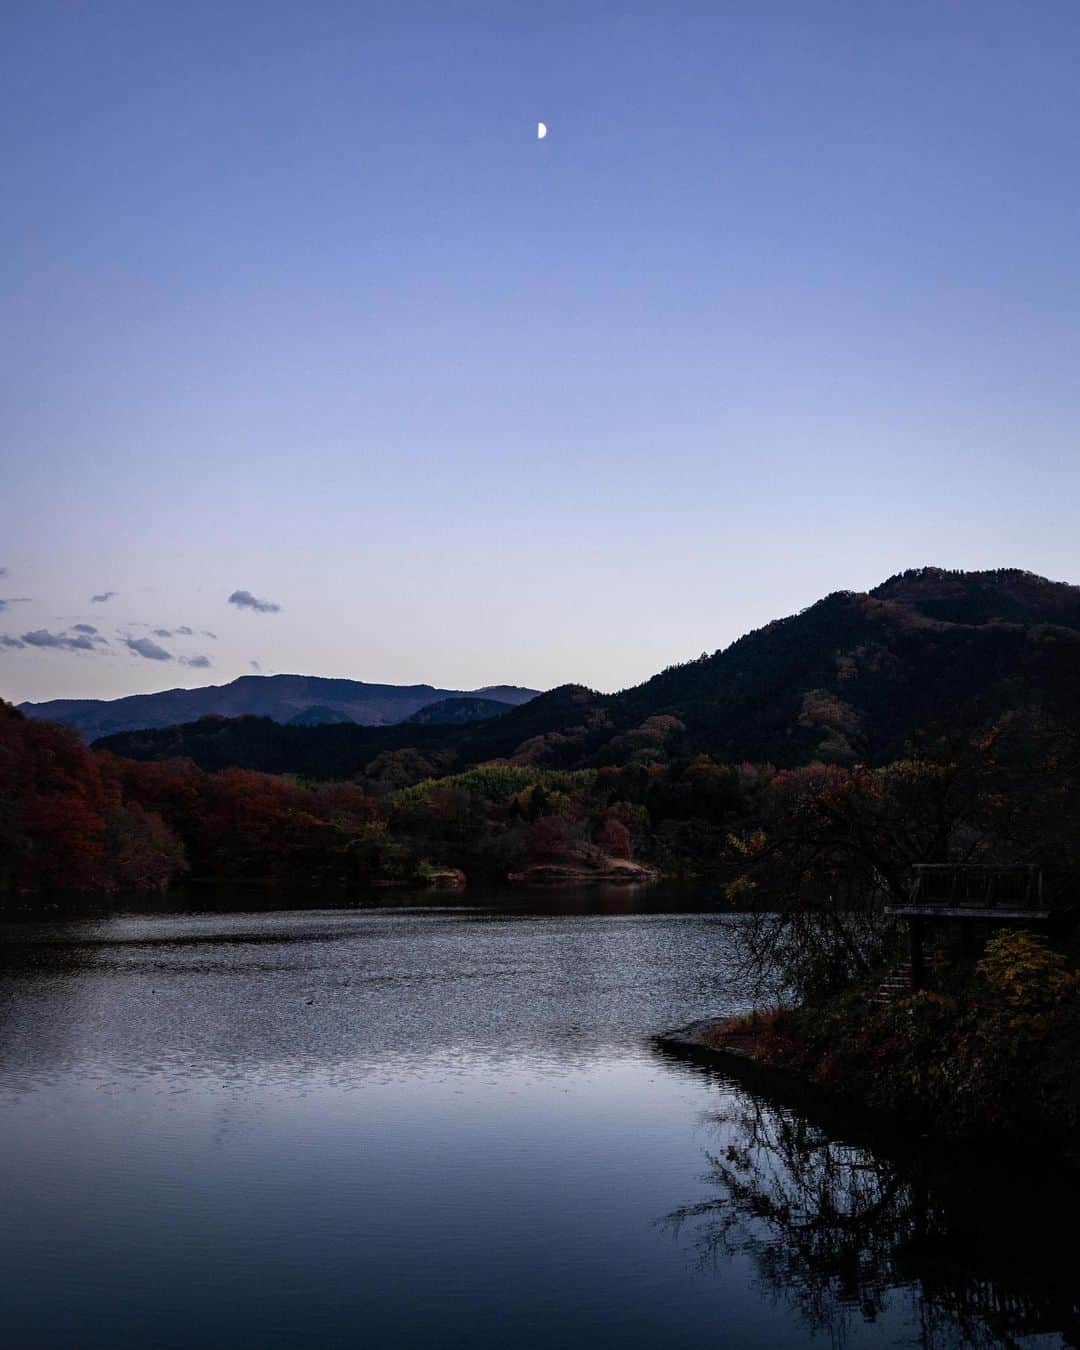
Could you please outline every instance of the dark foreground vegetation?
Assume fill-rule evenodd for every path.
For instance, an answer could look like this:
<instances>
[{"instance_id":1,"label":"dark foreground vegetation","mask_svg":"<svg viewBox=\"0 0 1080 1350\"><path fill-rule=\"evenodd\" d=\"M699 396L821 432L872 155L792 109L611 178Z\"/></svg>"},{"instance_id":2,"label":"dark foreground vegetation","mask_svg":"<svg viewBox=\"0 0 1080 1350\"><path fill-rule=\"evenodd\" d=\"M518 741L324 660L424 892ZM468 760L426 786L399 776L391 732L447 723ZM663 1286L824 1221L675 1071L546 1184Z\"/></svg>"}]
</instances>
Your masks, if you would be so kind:
<instances>
[{"instance_id":1,"label":"dark foreground vegetation","mask_svg":"<svg viewBox=\"0 0 1080 1350\"><path fill-rule=\"evenodd\" d=\"M860 982L833 996L714 1025L701 1031L703 1043L734 1051L827 1091L829 1095L872 1110L912 1133L973 1143L1006 1141L1029 1160L1034 1139L1043 1157L1060 1156L1080 1168L1080 986L1075 945L1056 950L1042 934L1010 929L992 936L979 959L968 961L943 951L931 985L881 1004L872 983Z\"/></svg>"}]
</instances>

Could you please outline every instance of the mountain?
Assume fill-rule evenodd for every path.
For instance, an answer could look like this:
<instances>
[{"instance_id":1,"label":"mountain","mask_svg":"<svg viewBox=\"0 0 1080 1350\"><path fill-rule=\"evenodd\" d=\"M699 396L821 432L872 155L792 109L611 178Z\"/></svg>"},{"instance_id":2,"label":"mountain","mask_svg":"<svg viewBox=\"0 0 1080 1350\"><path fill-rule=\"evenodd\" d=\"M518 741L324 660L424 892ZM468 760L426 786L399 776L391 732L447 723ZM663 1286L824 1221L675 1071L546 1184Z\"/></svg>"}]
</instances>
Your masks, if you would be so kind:
<instances>
[{"instance_id":1,"label":"mountain","mask_svg":"<svg viewBox=\"0 0 1080 1350\"><path fill-rule=\"evenodd\" d=\"M729 759L754 758L788 766L812 760L882 762L904 755L914 736L962 733L1015 709L1038 705L1063 713L1074 708L1080 688L1080 589L1015 569L964 573L926 566L896 575L867 593L844 591L831 594L801 613L766 625L712 656L669 669L618 698L618 722L638 729L649 718L668 713L681 721L685 745Z\"/></svg>"},{"instance_id":2,"label":"mountain","mask_svg":"<svg viewBox=\"0 0 1080 1350\"><path fill-rule=\"evenodd\" d=\"M452 691L426 685L398 686L298 675L259 676L250 674L225 685L131 696L112 700L57 700L19 705L26 715L63 723L77 729L88 742L109 734L177 725L205 717L265 716L282 723L295 722L299 715L318 709L320 722L335 720L373 726L397 724L430 704L449 698L477 698L514 706L534 698L537 691L502 684L474 691Z\"/></svg>"},{"instance_id":3,"label":"mountain","mask_svg":"<svg viewBox=\"0 0 1080 1350\"><path fill-rule=\"evenodd\" d=\"M469 725L286 728L259 721L190 726L109 738L101 744L117 753L147 760L187 755L205 768L240 766L326 777L359 776L393 784L498 758L562 768L643 763L707 753L724 761L768 761L784 767L813 761L883 763L906 754L916 738L969 734L1016 710L1035 710L1066 725L1080 718L1080 588L1012 569L969 573L921 567L895 576L869 592L837 591L794 616L772 622L710 656L669 668L641 685L611 696L570 685L545 693L493 719Z\"/></svg>"},{"instance_id":4,"label":"mountain","mask_svg":"<svg viewBox=\"0 0 1080 1350\"><path fill-rule=\"evenodd\" d=\"M352 778L358 774L395 786L450 771L453 767L509 755L522 743L587 715L595 700L603 698L577 686L565 686L533 700L540 705L536 717L527 717L528 702L487 721L462 725L402 723L388 726L322 725L308 727L280 724L266 717L248 716L233 718L207 716L193 723L114 734L95 741L93 747L138 760L188 759L210 771L239 766L271 773L294 773L310 779Z\"/></svg>"},{"instance_id":5,"label":"mountain","mask_svg":"<svg viewBox=\"0 0 1080 1350\"><path fill-rule=\"evenodd\" d=\"M477 697L459 697L440 700L421 709L405 720L408 725L462 725L501 715L508 711L509 705L494 699Z\"/></svg>"},{"instance_id":6,"label":"mountain","mask_svg":"<svg viewBox=\"0 0 1080 1350\"><path fill-rule=\"evenodd\" d=\"M298 712L288 719L287 725L296 726L306 726L355 724L354 719L346 713L321 705L315 704Z\"/></svg>"}]
</instances>

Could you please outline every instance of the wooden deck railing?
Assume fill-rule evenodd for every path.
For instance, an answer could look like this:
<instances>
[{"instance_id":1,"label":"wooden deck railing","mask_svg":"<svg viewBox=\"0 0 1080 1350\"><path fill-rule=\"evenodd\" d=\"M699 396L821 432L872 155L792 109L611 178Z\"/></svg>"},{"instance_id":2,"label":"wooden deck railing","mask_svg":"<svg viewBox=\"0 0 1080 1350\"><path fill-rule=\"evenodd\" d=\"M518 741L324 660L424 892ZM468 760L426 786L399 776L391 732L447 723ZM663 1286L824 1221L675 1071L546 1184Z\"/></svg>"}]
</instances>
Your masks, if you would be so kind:
<instances>
[{"instance_id":1,"label":"wooden deck railing","mask_svg":"<svg viewBox=\"0 0 1080 1350\"><path fill-rule=\"evenodd\" d=\"M914 877L908 904L911 909L955 911L968 910L986 912L998 911L1042 913L1045 909L1042 870L1034 865L919 864L913 868Z\"/></svg>"}]
</instances>

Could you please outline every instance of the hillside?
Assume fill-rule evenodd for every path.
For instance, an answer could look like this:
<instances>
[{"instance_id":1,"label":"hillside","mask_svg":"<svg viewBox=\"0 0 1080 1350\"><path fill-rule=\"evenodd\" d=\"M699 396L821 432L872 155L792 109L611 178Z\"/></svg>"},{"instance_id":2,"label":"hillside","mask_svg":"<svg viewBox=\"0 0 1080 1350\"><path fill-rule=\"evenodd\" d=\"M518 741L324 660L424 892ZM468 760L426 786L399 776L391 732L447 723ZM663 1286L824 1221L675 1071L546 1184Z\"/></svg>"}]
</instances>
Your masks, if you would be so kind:
<instances>
[{"instance_id":1,"label":"hillside","mask_svg":"<svg viewBox=\"0 0 1080 1350\"><path fill-rule=\"evenodd\" d=\"M297 726L305 726L355 724L353 719L346 713L317 704L300 711L288 719L288 725Z\"/></svg>"},{"instance_id":2,"label":"hillside","mask_svg":"<svg viewBox=\"0 0 1080 1350\"><path fill-rule=\"evenodd\" d=\"M281 727L262 722L185 726L102 741L116 753L148 760L182 756L210 769L232 765L321 776L363 776L394 785L497 758L556 768L649 763L705 752L726 761L769 761L786 767L811 761L884 763L906 753L914 738L965 734L1017 708L1034 708L1067 720L1080 716L1080 589L1013 569L968 574L923 567L895 576L868 593L836 592L796 615L772 623L708 657L666 670L640 686L606 697L575 685L553 690L495 719L469 726Z\"/></svg>"},{"instance_id":3,"label":"hillside","mask_svg":"<svg viewBox=\"0 0 1080 1350\"><path fill-rule=\"evenodd\" d=\"M406 723L418 725L458 725L471 723L502 715L508 710L509 704L490 698L476 697L457 697L437 701L424 707L406 719Z\"/></svg>"},{"instance_id":4,"label":"hillside","mask_svg":"<svg viewBox=\"0 0 1080 1350\"><path fill-rule=\"evenodd\" d=\"M665 712L679 719L688 748L702 748L727 759L751 758L793 765L811 760L883 762L903 754L913 736L961 732L1013 709L1037 703L1073 711L1080 686L1080 589L1013 569L968 573L922 567L895 576L868 593L835 592L799 614L769 624L710 657L666 671L617 698L619 721L640 727L643 720Z\"/></svg>"},{"instance_id":5,"label":"hillside","mask_svg":"<svg viewBox=\"0 0 1080 1350\"><path fill-rule=\"evenodd\" d=\"M327 723L333 720L375 726L398 724L429 705L450 698L475 698L515 706L535 697L536 691L503 684L466 692L440 689L427 685L399 686L288 674L271 676L245 675L225 685L130 696L113 700L57 700L19 705L27 716L59 722L76 729L88 742L115 733L189 723L205 716L230 717L253 716L268 717L279 723ZM303 713L315 714L301 720Z\"/></svg>"}]
</instances>

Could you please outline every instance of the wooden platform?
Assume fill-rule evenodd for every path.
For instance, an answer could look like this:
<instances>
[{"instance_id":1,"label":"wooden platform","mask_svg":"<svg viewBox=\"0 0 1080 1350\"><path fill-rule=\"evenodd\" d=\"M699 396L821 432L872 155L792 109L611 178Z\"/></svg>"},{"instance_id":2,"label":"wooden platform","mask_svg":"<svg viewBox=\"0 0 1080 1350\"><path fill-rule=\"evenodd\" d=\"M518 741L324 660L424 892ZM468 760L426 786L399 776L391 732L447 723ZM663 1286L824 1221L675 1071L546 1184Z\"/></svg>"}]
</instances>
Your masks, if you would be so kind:
<instances>
[{"instance_id":1,"label":"wooden platform","mask_svg":"<svg viewBox=\"0 0 1080 1350\"><path fill-rule=\"evenodd\" d=\"M926 972L924 941L934 922L961 921L959 933L965 952L973 956L986 931L974 925L1025 927L1046 925L1045 933L1072 920L1072 909L1046 904L1041 870L1035 865L915 864L908 902L885 907L885 913L907 921L910 956L910 984L913 989L923 988ZM887 982L879 991L879 1002L896 997L895 981Z\"/></svg>"}]
</instances>

